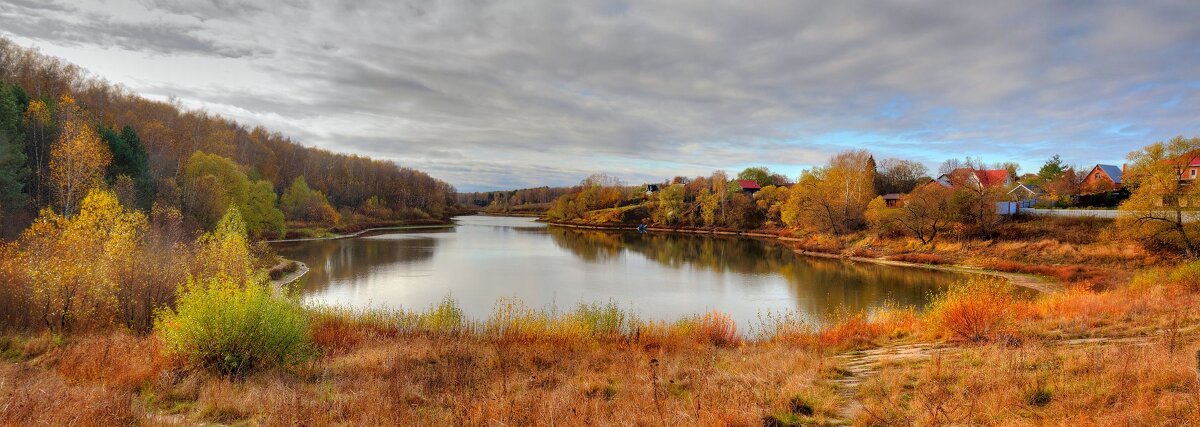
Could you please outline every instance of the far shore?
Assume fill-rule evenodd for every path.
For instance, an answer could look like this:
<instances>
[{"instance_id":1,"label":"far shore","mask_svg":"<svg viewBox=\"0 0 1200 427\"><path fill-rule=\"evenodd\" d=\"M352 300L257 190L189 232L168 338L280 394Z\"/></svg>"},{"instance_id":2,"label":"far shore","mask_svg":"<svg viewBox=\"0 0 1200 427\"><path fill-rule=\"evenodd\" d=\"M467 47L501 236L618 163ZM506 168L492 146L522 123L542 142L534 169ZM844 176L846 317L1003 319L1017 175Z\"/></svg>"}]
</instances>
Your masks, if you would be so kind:
<instances>
[{"instance_id":1,"label":"far shore","mask_svg":"<svg viewBox=\"0 0 1200 427\"><path fill-rule=\"evenodd\" d=\"M798 255L851 261L901 267L917 268L960 273L986 275L1005 279L1017 286L1043 293L1053 293L1063 291L1062 286L1037 275L1015 273L992 270L969 266L952 264L946 265L919 263L882 258L856 256L845 254L808 251L796 249ZM799 241L800 239L762 231L741 231L686 228L677 228L649 226L644 229L649 232L707 235L738 236L774 240L780 242ZM621 224L607 225L590 225L566 223L539 219L538 221L553 226L569 228L615 231L636 231L638 226Z\"/></svg>"}]
</instances>

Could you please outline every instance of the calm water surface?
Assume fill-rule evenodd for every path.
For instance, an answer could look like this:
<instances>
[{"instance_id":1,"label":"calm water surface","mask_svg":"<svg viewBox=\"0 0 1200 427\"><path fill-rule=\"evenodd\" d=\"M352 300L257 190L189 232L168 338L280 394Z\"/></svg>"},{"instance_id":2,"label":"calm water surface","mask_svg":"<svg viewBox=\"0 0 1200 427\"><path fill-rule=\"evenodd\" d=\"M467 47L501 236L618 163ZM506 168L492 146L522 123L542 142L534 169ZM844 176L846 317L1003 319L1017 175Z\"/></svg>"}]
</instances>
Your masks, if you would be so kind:
<instances>
[{"instance_id":1,"label":"calm water surface","mask_svg":"<svg viewBox=\"0 0 1200 427\"><path fill-rule=\"evenodd\" d=\"M814 319L837 308L856 310L877 308L888 302L922 307L931 295L963 277L951 273L797 256L788 247L774 242L745 238L582 230L546 226L527 218L468 216L455 218L459 226L443 230L388 234L350 239L283 243L275 245L280 255L306 263L311 269L304 280L304 294L309 301L358 306L423 309L451 295L472 318L488 318L498 298L517 297L531 307L573 308L578 302L614 302L647 318L670 320L715 309L731 314L742 326L754 321L761 310L796 310Z\"/></svg>"}]
</instances>

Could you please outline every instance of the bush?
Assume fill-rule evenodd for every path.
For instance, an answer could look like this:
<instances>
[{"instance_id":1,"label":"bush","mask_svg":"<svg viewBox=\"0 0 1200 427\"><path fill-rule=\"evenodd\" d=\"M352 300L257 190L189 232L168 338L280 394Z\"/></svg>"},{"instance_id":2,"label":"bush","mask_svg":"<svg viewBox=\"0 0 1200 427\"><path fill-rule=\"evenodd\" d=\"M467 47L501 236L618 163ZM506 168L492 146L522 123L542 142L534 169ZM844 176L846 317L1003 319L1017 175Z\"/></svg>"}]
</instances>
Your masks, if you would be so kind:
<instances>
[{"instance_id":1,"label":"bush","mask_svg":"<svg viewBox=\"0 0 1200 427\"><path fill-rule=\"evenodd\" d=\"M241 376L257 370L290 365L304 360L312 355L309 339L308 320L299 303L290 297L273 295L271 290L262 284L248 283L242 286L225 278L197 283L191 280L182 291L175 310L164 309L156 317L155 328L161 336L166 353L180 357L192 365L232 376Z\"/></svg>"},{"instance_id":2,"label":"bush","mask_svg":"<svg viewBox=\"0 0 1200 427\"><path fill-rule=\"evenodd\" d=\"M1010 337L1011 314L1014 303L1012 295L1012 285L1006 281L992 278L973 278L948 290L935 298L930 307L929 315L934 324L944 333L954 339L976 342L990 341Z\"/></svg>"}]
</instances>

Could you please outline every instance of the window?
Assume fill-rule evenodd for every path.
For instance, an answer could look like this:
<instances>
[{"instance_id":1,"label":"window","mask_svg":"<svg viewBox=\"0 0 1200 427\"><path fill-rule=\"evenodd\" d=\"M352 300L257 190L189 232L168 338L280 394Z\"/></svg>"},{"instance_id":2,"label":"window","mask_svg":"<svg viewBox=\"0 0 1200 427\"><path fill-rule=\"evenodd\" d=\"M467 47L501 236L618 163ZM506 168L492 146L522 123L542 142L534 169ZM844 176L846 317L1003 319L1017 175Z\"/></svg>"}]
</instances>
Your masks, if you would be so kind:
<instances>
[{"instance_id":1,"label":"window","mask_svg":"<svg viewBox=\"0 0 1200 427\"><path fill-rule=\"evenodd\" d=\"M1190 170L1190 176L1191 178L1195 178L1197 175L1197 169L1194 168Z\"/></svg>"}]
</instances>

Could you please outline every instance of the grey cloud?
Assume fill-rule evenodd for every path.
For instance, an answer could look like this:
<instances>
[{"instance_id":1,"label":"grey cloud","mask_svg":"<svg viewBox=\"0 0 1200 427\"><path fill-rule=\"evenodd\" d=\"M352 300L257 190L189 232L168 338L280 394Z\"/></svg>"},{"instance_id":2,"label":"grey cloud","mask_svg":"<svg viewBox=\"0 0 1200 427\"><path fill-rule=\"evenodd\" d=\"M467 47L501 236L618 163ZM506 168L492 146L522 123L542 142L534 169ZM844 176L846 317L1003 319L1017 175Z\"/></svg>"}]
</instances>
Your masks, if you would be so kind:
<instances>
[{"instance_id":1,"label":"grey cloud","mask_svg":"<svg viewBox=\"0 0 1200 427\"><path fill-rule=\"evenodd\" d=\"M134 48L164 54L171 49L213 52L229 49L281 84L267 87L189 87L186 81L161 80L183 97L282 116L306 143L411 162L464 187L574 183L598 166L626 168L631 177L672 171L670 167L724 167L760 163L812 164L854 144L828 139L841 131L873 135L856 141L881 154L929 160L971 154L995 160L1037 161L1057 151L1080 162L1115 161L1135 146L1181 133L1195 133L1194 118L1199 108L1195 72L1200 65L1200 8L1190 1L1115 2L1035 1L997 2L801 1L671 0L646 2L521 0L501 1L213 1L145 0L147 18L110 37L129 40L147 32L168 40ZM146 29L158 12L195 19L177 34L202 34L213 39L175 39ZM1105 131L1120 122L1144 133L1126 136ZM15 33L40 31L8 24L15 18L4 15L0 24ZM898 98L906 107L890 115L879 112Z\"/></svg>"},{"instance_id":2,"label":"grey cloud","mask_svg":"<svg viewBox=\"0 0 1200 427\"><path fill-rule=\"evenodd\" d=\"M197 35L205 32L205 28L198 25L171 23L163 21L127 22L112 17L89 12L80 12L71 6L54 3L36 4L21 1L0 5L0 31L29 38L48 41L60 44L96 46L102 48L116 46L130 50L151 52L159 54L199 54L235 58L263 54L263 50L250 47L241 47Z\"/></svg>"}]
</instances>

